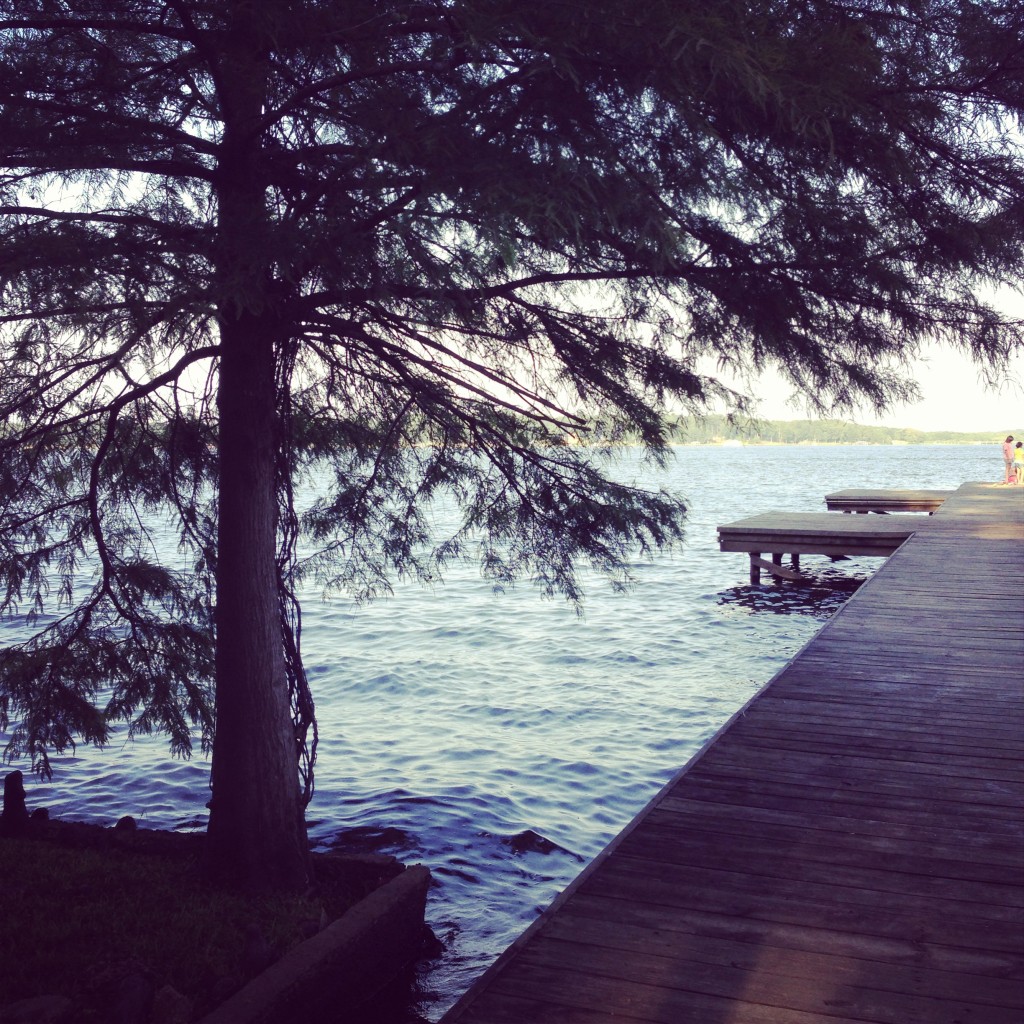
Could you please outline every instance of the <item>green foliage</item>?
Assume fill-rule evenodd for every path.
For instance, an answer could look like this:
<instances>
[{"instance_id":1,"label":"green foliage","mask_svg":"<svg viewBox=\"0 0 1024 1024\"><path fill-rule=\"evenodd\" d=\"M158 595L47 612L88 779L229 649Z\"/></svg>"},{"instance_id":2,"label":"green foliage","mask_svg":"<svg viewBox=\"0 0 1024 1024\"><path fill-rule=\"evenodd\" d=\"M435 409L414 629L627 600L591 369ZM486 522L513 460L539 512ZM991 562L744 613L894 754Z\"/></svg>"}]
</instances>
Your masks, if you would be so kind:
<instances>
[{"instance_id":1,"label":"green foliage","mask_svg":"<svg viewBox=\"0 0 1024 1024\"><path fill-rule=\"evenodd\" d=\"M666 442L665 407L698 414L723 402L742 415L749 403L701 368L779 369L819 412L890 403L914 392L899 370L925 340L956 344L998 369L1022 343L1024 331L981 299L987 286L1018 286L1023 255L1021 12L1016 4L769 2L470 0L415 4L273 0L7 0L0 15L0 527L0 612L34 611L38 637L0 655L0 727L14 726L8 755L64 749L77 736L101 742L113 718L169 732L174 750L187 752L191 727L210 737L221 414L224 345L272 346L276 377L273 467L278 503L278 587L289 673L302 677L292 596L300 572L361 598L386 591L396 573L434 580L448 559L474 555L498 584L520 577L579 601L575 565L588 560L623 585L629 553L678 539L685 509L677 499L611 484L592 448L566 441L638 439L656 456ZM155 514L176 519L184 570L158 566L149 532ZM463 519L448 537L431 535L431 504L444 494L459 501ZM300 524L291 485L314 470L325 492ZM220 574L220 602L238 582Z\"/></svg>"},{"instance_id":2,"label":"green foliage","mask_svg":"<svg viewBox=\"0 0 1024 1024\"><path fill-rule=\"evenodd\" d=\"M498 410L481 409L473 419L460 421L439 407L432 418L407 414L371 430L364 421L334 417L306 428L313 436L306 454L317 473L315 488L328 492L304 514L305 531L319 549L298 565L299 574L314 579L327 591L347 591L362 600L389 591L388 569L432 584L442 577L444 565L454 559L477 558L485 575L502 586L528 574L548 597L560 593L577 602L582 600L575 569L584 558L620 586L628 584L627 558L668 545L682 537L679 506L672 498L614 484L599 471L601 450L580 451L566 445L563 434L540 434L528 421ZM439 541L432 526L434 501L454 498L462 508L461 527ZM346 524L345 534L339 535L338 523ZM329 465L332 481L324 477Z\"/></svg>"},{"instance_id":3,"label":"green foliage","mask_svg":"<svg viewBox=\"0 0 1024 1024\"><path fill-rule=\"evenodd\" d=\"M199 559L211 557L212 514L208 495L212 461L206 449L195 444L196 424L185 417L171 426L138 422L149 410L141 402L130 419L111 419L107 437L100 436L96 414L70 422L29 427L5 448L0 477L0 500L5 513L0 538L0 566L5 589L2 610L24 613L38 631L26 641L0 650L0 727L12 726L8 749L26 753L43 772L49 771L48 751L73 748L77 736L88 743L104 743L112 721L129 721L131 734L165 731L174 754L189 755L196 728L205 747L213 737L210 686L213 658L209 580L202 572L177 572L155 562L151 532L174 507L180 509L178 528Z\"/></svg>"}]
</instances>

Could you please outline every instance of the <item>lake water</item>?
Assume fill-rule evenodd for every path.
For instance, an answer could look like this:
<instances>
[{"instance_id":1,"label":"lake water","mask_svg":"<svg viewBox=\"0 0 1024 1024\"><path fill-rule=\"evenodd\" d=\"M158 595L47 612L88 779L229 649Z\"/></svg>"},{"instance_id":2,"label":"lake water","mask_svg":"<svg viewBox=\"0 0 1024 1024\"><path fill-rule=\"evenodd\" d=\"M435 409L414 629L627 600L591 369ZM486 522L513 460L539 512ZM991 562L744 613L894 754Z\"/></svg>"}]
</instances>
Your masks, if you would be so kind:
<instances>
[{"instance_id":1,"label":"lake water","mask_svg":"<svg viewBox=\"0 0 1024 1024\"><path fill-rule=\"evenodd\" d=\"M393 597L364 607L311 594L304 597L304 655L321 723L316 795L308 811L311 835L320 848L386 852L432 869L428 921L445 946L443 954L421 967L413 1002L390 1015L395 1023L438 1019L451 1003L724 722L781 668L880 562L803 557L811 583L749 586L747 556L718 552L716 525L768 510L824 511L823 495L847 487L954 488L967 481L996 481L1003 470L999 445L984 446L881 446L677 447L670 467L652 473L627 449L617 475L681 492L691 503L686 540L679 550L633 566L638 583L630 593L616 595L599 579L589 579L583 617L561 602L540 599L527 584L498 595L473 567L454 567L442 587L398 586ZM108 823L130 813L148 828L192 829L204 827L209 765L171 760L160 740L144 740L56 759L52 783L28 782L30 807L48 806L52 816ZM0 643L15 640L21 624L8 621L0 632Z\"/></svg>"}]
</instances>

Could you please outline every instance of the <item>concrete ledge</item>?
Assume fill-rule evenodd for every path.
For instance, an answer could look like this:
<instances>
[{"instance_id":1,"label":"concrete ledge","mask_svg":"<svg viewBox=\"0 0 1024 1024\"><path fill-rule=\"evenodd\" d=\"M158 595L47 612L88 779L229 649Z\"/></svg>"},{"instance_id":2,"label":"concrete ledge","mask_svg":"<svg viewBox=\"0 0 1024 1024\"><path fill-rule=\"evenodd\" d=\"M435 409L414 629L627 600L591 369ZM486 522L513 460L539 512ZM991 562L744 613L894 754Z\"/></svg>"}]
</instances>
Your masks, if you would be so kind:
<instances>
[{"instance_id":1,"label":"concrete ledge","mask_svg":"<svg viewBox=\"0 0 1024 1024\"><path fill-rule=\"evenodd\" d=\"M201 1020L199 1024L278 1024L285 1020L320 1019L343 1022L417 958L423 946L425 902L430 876L428 868L414 864L375 891L318 934L298 945Z\"/></svg>"}]
</instances>

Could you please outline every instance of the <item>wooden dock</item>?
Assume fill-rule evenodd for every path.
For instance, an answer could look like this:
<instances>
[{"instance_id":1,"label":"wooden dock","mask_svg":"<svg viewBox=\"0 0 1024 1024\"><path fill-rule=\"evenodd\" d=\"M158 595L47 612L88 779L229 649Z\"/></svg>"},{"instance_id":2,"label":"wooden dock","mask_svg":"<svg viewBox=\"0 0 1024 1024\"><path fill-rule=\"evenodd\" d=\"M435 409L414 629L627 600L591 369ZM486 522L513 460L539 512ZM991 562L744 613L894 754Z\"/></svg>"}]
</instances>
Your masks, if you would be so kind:
<instances>
[{"instance_id":1,"label":"wooden dock","mask_svg":"<svg viewBox=\"0 0 1024 1024\"><path fill-rule=\"evenodd\" d=\"M1022 1024L1024 1010L1024 489L966 484L913 535L797 656L638 816L443 1018L443 1024L685 1024Z\"/></svg>"},{"instance_id":2,"label":"wooden dock","mask_svg":"<svg viewBox=\"0 0 1024 1024\"><path fill-rule=\"evenodd\" d=\"M718 526L719 549L728 552L747 552L750 559L750 579L753 584L759 583L761 568L783 578L799 579L799 555L818 554L840 557L855 555L888 557L921 527L921 516L852 516L829 513L768 512ZM793 555L791 571L781 567L782 557L786 553ZM761 557L764 552L772 555L771 563Z\"/></svg>"},{"instance_id":3,"label":"wooden dock","mask_svg":"<svg viewBox=\"0 0 1024 1024\"><path fill-rule=\"evenodd\" d=\"M874 513L883 514L905 512L923 512L934 513L953 492L948 490L908 489L899 490L855 488L834 492L825 496L826 510L850 513Z\"/></svg>"}]
</instances>

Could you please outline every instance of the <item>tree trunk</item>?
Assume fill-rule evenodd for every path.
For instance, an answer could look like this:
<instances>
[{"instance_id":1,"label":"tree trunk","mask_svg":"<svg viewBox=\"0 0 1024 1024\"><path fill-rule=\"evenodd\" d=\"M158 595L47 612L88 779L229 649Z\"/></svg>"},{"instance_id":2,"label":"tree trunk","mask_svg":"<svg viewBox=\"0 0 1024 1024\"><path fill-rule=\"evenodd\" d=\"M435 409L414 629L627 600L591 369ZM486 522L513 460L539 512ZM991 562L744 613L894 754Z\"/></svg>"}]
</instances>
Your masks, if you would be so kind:
<instances>
[{"instance_id":1,"label":"tree trunk","mask_svg":"<svg viewBox=\"0 0 1024 1024\"><path fill-rule=\"evenodd\" d=\"M219 403L221 440L216 623L216 729L213 750L211 811L208 833L210 868L216 880L250 889L300 889L306 882L308 857L298 772L298 763L283 656L276 569L276 527L273 340L260 336L260 318L248 316L223 327Z\"/></svg>"},{"instance_id":2,"label":"tree trunk","mask_svg":"<svg viewBox=\"0 0 1024 1024\"><path fill-rule=\"evenodd\" d=\"M223 328L220 367L220 496L217 562L216 732L214 739L209 835L210 866L216 880L251 889L300 888L306 881L307 846L282 640L276 565L276 525L273 351L271 340L260 336L258 319L249 315Z\"/></svg>"},{"instance_id":3,"label":"tree trunk","mask_svg":"<svg viewBox=\"0 0 1024 1024\"><path fill-rule=\"evenodd\" d=\"M258 42L248 35L249 22L243 10L221 65L221 99L225 126L218 169L218 300L221 334L218 399L220 460L218 547L216 574L216 728L213 748L211 809L207 840L211 875L220 882L256 890L301 888L307 881L308 851L282 642L276 559L277 540L275 347L281 342L279 321L266 304L272 265L258 125L263 101L263 70Z\"/></svg>"}]
</instances>

